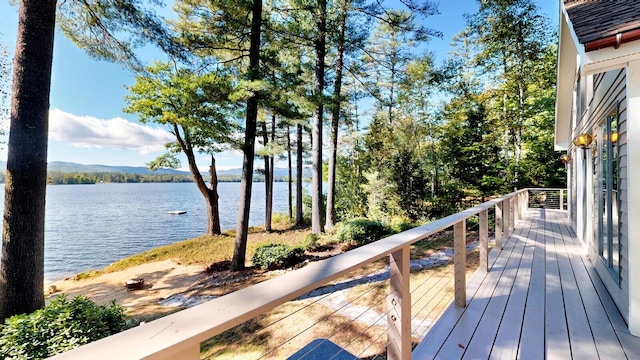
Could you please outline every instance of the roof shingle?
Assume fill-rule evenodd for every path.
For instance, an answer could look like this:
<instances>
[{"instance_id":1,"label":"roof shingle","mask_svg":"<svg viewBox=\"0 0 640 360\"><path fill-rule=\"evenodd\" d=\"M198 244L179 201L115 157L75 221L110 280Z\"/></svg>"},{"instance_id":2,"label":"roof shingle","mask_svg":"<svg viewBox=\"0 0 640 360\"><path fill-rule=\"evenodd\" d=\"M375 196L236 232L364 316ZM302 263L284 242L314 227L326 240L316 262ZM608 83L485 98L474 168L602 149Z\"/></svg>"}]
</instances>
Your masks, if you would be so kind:
<instances>
[{"instance_id":1,"label":"roof shingle","mask_svg":"<svg viewBox=\"0 0 640 360\"><path fill-rule=\"evenodd\" d=\"M580 43L584 44L611 36L640 28L640 1L636 0L563 0L566 9L570 20Z\"/></svg>"}]
</instances>

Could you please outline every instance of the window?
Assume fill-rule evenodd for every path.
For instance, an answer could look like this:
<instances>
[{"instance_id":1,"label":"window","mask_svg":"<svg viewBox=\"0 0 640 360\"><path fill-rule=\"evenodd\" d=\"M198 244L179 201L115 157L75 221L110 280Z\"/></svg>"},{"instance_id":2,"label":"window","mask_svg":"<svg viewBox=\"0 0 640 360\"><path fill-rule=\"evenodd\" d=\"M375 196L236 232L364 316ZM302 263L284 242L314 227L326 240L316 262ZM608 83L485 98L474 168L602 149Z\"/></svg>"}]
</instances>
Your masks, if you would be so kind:
<instances>
[{"instance_id":1,"label":"window","mask_svg":"<svg viewBox=\"0 0 640 360\"><path fill-rule=\"evenodd\" d=\"M607 267L618 281L620 276L620 244L619 227L618 170L618 148L617 143L618 137L617 110L609 114L599 130L602 135L598 144L598 151L599 163L597 171L598 184L596 204L598 211L593 214L597 217L597 233L599 255Z\"/></svg>"}]
</instances>

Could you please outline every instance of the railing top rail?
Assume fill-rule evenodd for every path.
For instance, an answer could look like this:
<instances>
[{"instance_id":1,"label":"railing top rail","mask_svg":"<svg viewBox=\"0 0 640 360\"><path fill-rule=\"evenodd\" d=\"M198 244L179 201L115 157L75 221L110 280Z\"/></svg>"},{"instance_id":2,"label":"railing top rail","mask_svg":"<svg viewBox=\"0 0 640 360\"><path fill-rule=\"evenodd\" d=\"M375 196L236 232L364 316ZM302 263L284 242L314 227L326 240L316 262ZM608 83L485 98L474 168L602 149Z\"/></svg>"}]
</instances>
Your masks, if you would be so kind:
<instances>
[{"instance_id":1,"label":"railing top rail","mask_svg":"<svg viewBox=\"0 0 640 360\"><path fill-rule=\"evenodd\" d=\"M194 307L170 315L56 356L51 359L89 358L94 359L151 359L161 353L157 358L167 358L231 328L298 297L367 264L373 262L481 212L528 189L522 189L424 225L388 237L336 256L310 264L303 268L285 274L278 277L237 291Z\"/></svg>"},{"instance_id":2,"label":"railing top rail","mask_svg":"<svg viewBox=\"0 0 640 360\"><path fill-rule=\"evenodd\" d=\"M528 188L525 190L534 191L554 191L567 190L567 188Z\"/></svg>"}]
</instances>

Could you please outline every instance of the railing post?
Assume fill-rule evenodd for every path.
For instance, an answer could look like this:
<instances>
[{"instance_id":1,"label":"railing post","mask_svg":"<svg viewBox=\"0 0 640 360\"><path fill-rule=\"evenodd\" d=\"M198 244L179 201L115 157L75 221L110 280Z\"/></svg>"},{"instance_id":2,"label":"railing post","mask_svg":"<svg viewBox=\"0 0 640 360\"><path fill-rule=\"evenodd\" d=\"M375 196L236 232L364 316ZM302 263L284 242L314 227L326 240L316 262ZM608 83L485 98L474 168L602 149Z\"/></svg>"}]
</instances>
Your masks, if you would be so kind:
<instances>
[{"instance_id":1,"label":"railing post","mask_svg":"<svg viewBox=\"0 0 640 360\"><path fill-rule=\"evenodd\" d=\"M522 199L522 192L519 192L517 198L516 197L517 207L517 219L515 223L516 223L522 219L522 212L523 214L522 207L523 202Z\"/></svg>"},{"instance_id":2,"label":"railing post","mask_svg":"<svg viewBox=\"0 0 640 360\"><path fill-rule=\"evenodd\" d=\"M503 215L504 222L503 229L503 240L507 241L510 235L510 226L511 228L510 221L511 221L510 216L510 199L508 199L504 201Z\"/></svg>"},{"instance_id":3,"label":"railing post","mask_svg":"<svg viewBox=\"0 0 640 360\"><path fill-rule=\"evenodd\" d=\"M479 232L480 250L479 259L480 261L479 268L487 272L488 270L488 210L485 209L479 213Z\"/></svg>"},{"instance_id":4,"label":"railing post","mask_svg":"<svg viewBox=\"0 0 640 360\"><path fill-rule=\"evenodd\" d=\"M498 250L502 250L503 228L503 201L501 201L495 205L495 246Z\"/></svg>"},{"instance_id":5,"label":"railing post","mask_svg":"<svg viewBox=\"0 0 640 360\"><path fill-rule=\"evenodd\" d=\"M518 196L520 196L520 192L514 196L511 197L511 215L512 213L511 222L512 220L515 228L515 225L518 221Z\"/></svg>"},{"instance_id":6,"label":"railing post","mask_svg":"<svg viewBox=\"0 0 640 360\"><path fill-rule=\"evenodd\" d=\"M179 356L180 359L185 359L196 360L200 359L200 345L196 345L198 346L192 346L187 349L187 350L180 353Z\"/></svg>"},{"instance_id":7,"label":"railing post","mask_svg":"<svg viewBox=\"0 0 640 360\"><path fill-rule=\"evenodd\" d=\"M524 203L524 199L522 195L524 195L524 191L521 191L519 195L518 193L518 221L522 220L522 214L524 214L524 211L522 207Z\"/></svg>"},{"instance_id":8,"label":"railing post","mask_svg":"<svg viewBox=\"0 0 640 360\"><path fill-rule=\"evenodd\" d=\"M559 202L559 210L564 210L564 189L560 189Z\"/></svg>"},{"instance_id":9,"label":"railing post","mask_svg":"<svg viewBox=\"0 0 640 360\"><path fill-rule=\"evenodd\" d=\"M454 269L455 283L454 287L455 291L455 305L459 307L466 307L466 219L454 224Z\"/></svg>"},{"instance_id":10,"label":"railing post","mask_svg":"<svg viewBox=\"0 0 640 360\"><path fill-rule=\"evenodd\" d=\"M516 227L516 214L518 211L518 207L517 196L512 196L511 199L511 203L509 209L510 211L511 209L511 213L509 217L509 236L511 236L511 234Z\"/></svg>"},{"instance_id":11,"label":"railing post","mask_svg":"<svg viewBox=\"0 0 640 360\"><path fill-rule=\"evenodd\" d=\"M518 202L519 216L518 220L522 220L523 216L524 218L525 209L524 204L525 206L525 196L526 192L525 191L521 191L519 195Z\"/></svg>"},{"instance_id":12,"label":"railing post","mask_svg":"<svg viewBox=\"0 0 640 360\"><path fill-rule=\"evenodd\" d=\"M411 359L411 304L409 279L410 273L410 248L406 246L400 250L390 254L390 292L387 298L387 304L389 311L387 316L388 332L387 359Z\"/></svg>"}]
</instances>

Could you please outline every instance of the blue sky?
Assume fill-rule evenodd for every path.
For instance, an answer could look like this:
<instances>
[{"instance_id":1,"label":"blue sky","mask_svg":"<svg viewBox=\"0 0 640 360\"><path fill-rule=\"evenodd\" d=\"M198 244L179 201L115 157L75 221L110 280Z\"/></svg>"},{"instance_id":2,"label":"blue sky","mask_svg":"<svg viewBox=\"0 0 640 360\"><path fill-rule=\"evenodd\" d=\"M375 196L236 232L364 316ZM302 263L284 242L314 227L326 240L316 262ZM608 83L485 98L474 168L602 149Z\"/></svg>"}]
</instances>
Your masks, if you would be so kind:
<instances>
[{"instance_id":1,"label":"blue sky","mask_svg":"<svg viewBox=\"0 0 640 360\"><path fill-rule=\"evenodd\" d=\"M133 84L134 78L131 72L116 64L93 60L60 33L56 31L52 77L48 160L92 164L142 166L163 153L163 144L172 140L172 136L159 126L137 123L137 116L121 112L125 105L126 86ZM428 50L433 51L439 60L443 60L450 50L450 39L464 28L463 13L472 13L477 9L476 0L441 0L438 7L441 14L427 18L426 26L440 31L444 34L443 39L433 39L427 46ZM0 41L13 53L17 26L17 7L11 6L8 0L0 0ZM239 152L226 152L216 156L217 164L220 169L241 167L242 159ZM554 27L558 22L558 0L537 0L538 5ZM202 156L197 163L206 168L210 162L208 156ZM1 149L0 159L6 159L6 149ZM186 167L186 161L181 162Z\"/></svg>"}]
</instances>

